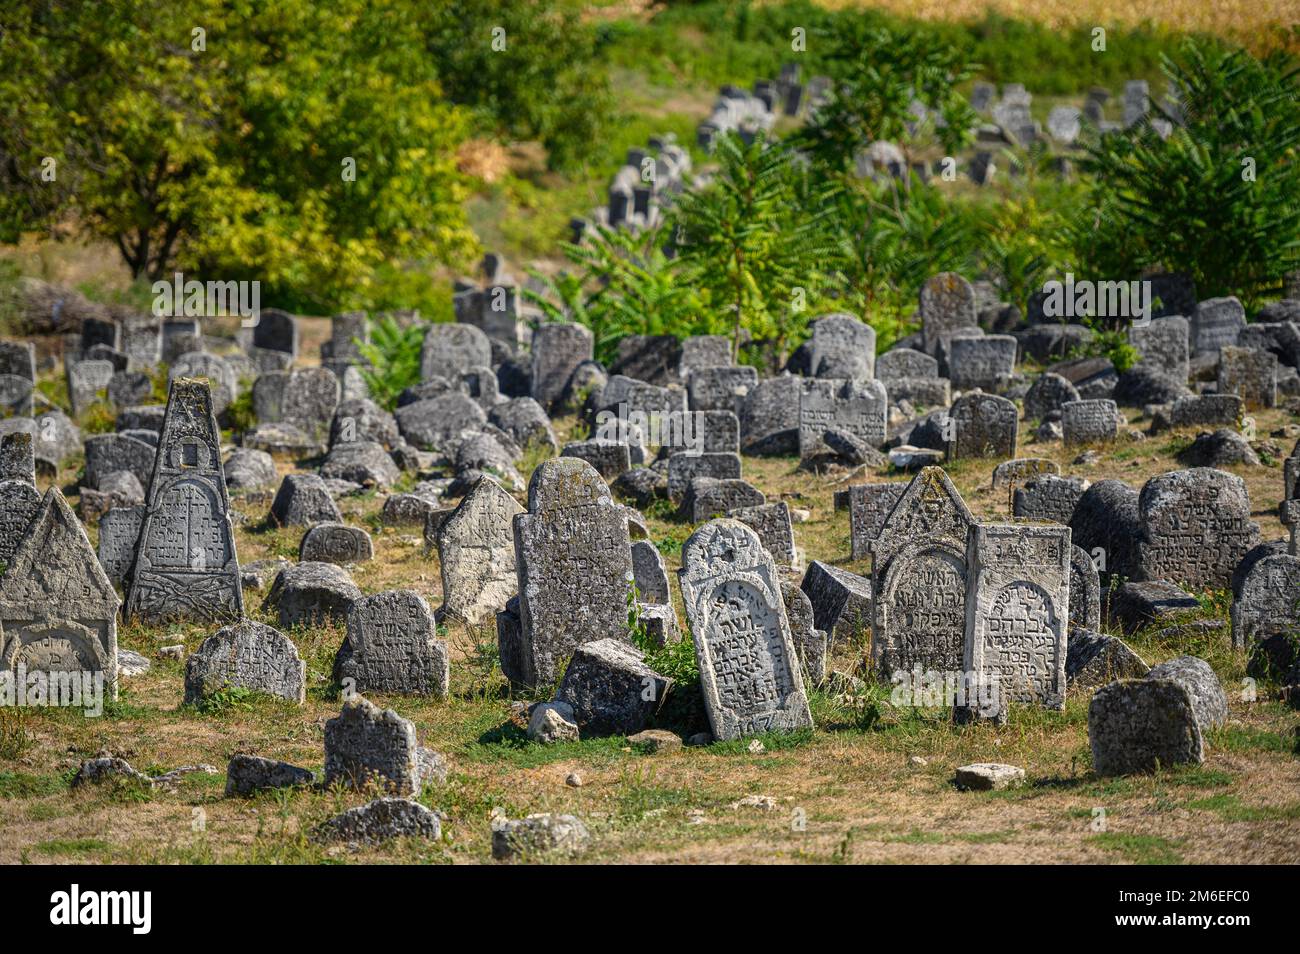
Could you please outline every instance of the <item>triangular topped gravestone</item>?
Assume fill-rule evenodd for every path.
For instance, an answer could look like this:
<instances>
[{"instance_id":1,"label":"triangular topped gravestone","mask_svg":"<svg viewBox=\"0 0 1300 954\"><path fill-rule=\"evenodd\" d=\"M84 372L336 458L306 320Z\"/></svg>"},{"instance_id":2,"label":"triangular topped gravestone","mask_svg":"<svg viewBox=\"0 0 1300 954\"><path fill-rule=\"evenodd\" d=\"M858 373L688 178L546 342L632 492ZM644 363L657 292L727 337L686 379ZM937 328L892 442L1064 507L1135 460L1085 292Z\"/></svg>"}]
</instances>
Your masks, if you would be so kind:
<instances>
[{"instance_id":1,"label":"triangular topped gravestone","mask_svg":"<svg viewBox=\"0 0 1300 954\"><path fill-rule=\"evenodd\" d=\"M514 515L514 545L516 550L522 646L502 648L503 669L512 682L528 686L549 684L560 675L564 661L582 643L611 637L630 643L627 622L633 579L627 511L613 500L608 487L591 465L580 459L560 457L545 461L533 472L528 488L528 512ZM509 660L519 660L518 670Z\"/></svg>"},{"instance_id":2,"label":"triangular topped gravestone","mask_svg":"<svg viewBox=\"0 0 1300 954\"><path fill-rule=\"evenodd\" d=\"M0 667L11 672L22 666L29 672L103 672L112 693L116 695L117 614L119 601L90 544L84 530L57 488L47 490L35 519L26 530L0 581Z\"/></svg>"},{"instance_id":3,"label":"triangular topped gravestone","mask_svg":"<svg viewBox=\"0 0 1300 954\"><path fill-rule=\"evenodd\" d=\"M753 530L736 520L713 520L692 534L683 547L679 581L694 640L705 705L714 736L722 741L760 733L811 727L813 722L775 565Z\"/></svg>"},{"instance_id":4,"label":"triangular topped gravestone","mask_svg":"<svg viewBox=\"0 0 1300 954\"><path fill-rule=\"evenodd\" d=\"M948 672L963 671L966 588L966 540L973 516L942 467L925 467L917 474L894 506L876 539L870 545L874 602L873 655L877 669L883 676L917 667Z\"/></svg>"},{"instance_id":5,"label":"triangular topped gravestone","mask_svg":"<svg viewBox=\"0 0 1300 954\"><path fill-rule=\"evenodd\" d=\"M152 622L183 620L226 621L242 617L244 608L227 491L220 456L220 441L208 383L180 377L172 382L148 495L127 602L126 616Z\"/></svg>"}]
</instances>

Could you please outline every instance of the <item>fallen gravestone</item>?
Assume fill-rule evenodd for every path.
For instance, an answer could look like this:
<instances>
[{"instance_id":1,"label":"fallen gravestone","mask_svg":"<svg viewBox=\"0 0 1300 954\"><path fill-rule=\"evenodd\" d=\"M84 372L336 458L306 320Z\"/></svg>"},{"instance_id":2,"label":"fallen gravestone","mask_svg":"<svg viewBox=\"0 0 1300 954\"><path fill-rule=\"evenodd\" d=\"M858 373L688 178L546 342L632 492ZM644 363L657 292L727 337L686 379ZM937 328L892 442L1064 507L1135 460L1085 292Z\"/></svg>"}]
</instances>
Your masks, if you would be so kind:
<instances>
[{"instance_id":1,"label":"fallen gravestone","mask_svg":"<svg viewBox=\"0 0 1300 954\"><path fill-rule=\"evenodd\" d=\"M1150 667L1120 638L1103 634L1090 629L1075 628L1071 630L1068 640L1066 662L1066 676L1069 687L1079 689L1092 689L1119 679L1144 679Z\"/></svg>"},{"instance_id":2,"label":"fallen gravestone","mask_svg":"<svg viewBox=\"0 0 1300 954\"><path fill-rule=\"evenodd\" d=\"M672 683L646 666L642 651L619 640L603 639L580 644L572 656L556 694L556 701L570 706L583 736L632 735L644 729L664 699Z\"/></svg>"}]
</instances>

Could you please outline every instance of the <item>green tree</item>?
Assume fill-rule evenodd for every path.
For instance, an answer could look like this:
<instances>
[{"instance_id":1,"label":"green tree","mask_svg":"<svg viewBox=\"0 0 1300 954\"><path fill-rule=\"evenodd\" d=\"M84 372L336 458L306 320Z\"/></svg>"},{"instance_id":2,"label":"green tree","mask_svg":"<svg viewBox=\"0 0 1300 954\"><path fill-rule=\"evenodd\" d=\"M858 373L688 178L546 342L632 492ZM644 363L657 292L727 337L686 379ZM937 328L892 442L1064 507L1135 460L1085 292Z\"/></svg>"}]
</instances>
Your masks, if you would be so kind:
<instances>
[{"instance_id":1,"label":"green tree","mask_svg":"<svg viewBox=\"0 0 1300 954\"><path fill-rule=\"evenodd\" d=\"M608 80L597 54L597 32L582 20L579 6L550 0L476 0L470 3L441 3L426 11L422 25L428 49L449 100L472 109L481 128L491 134L520 139L539 139L547 148L550 165L562 168L575 165L605 129L612 102Z\"/></svg>"},{"instance_id":2,"label":"green tree","mask_svg":"<svg viewBox=\"0 0 1300 954\"><path fill-rule=\"evenodd\" d=\"M359 370L372 398L384 409L393 410L402 391L420 383L422 376L421 360L423 343L428 326L418 322L403 324L391 315L383 315L369 322L370 335L368 341L355 340L354 342L365 362Z\"/></svg>"},{"instance_id":3,"label":"green tree","mask_svg":"<svg viewBox=\"0 0 1300 954\"><path fill-rule=\"evenodd\" d=\"M1280 290L1284 274L1300 265L1300 192L1296 167L1300 156L1300 69L1294 59L1278 52L1260 60L1243 51L1186 40L1175 57L1164 59L1164 71L1181 101L1182 125L1175 125L1166 140L1146 121L1125 132L1103 136L1090 147L1082 166L1096 177L1087 207L1074 223L1073 233L1081 264L1103 275L1128 276L1150 267L1191 273L1201 297L1238 294L1250 304ZM1179 119L1157 103L1154 118Z\"/></svg>"},{"instance_id":4,"label":"green tree","mask_svg":"<svg viewBox=\"0 0 1300 954\"><path fill-rule=\"evenodd\" d=\"M456 168L456 149L467 131L467 117L445 101L420 31L421 5L414 0L378 4L349 0L320 5L303 0L123 0L93 4L68 0L11 0L0 15L0 236L11 241L23 230L73 223L79 232L113 241L134 276L154 280L178 268L221 278L262 280L265 298L336 307L364 306L376 271L391 260L434 262L460 259L475 245L461 208L466 189ZM55 180L41 177L47 156L55 160Z\"/></svg>"},{"instance_id":5,"label":"green tree","mask_svg":"<svg viewBox=\"0 0 1300 954\"><path fill-rule=\"evenodd\" d=\"M733 133L716 139L717 171L706 184L677 196L670 218L684 275L698 288L711 310L728 318L733 344L733 355L738 356L742 329L748 329L755 337L769 339L781 353L807 321L807 300L818 296L825 282L823 266L835 250L824 229L838 185L814 175L805 162L782 143L770 143L761 135L748 145Z\"/></svg>"}]
</instances>

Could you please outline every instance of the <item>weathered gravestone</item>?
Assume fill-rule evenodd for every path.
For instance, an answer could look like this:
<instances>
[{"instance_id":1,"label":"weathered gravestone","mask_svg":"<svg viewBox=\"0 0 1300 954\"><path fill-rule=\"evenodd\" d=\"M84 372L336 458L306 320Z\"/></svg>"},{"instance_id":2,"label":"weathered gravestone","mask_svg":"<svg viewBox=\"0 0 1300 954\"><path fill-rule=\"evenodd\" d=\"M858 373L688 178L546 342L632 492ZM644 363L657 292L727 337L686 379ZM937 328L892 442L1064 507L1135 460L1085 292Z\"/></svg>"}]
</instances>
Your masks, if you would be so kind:
<instances>
[{"instance_id":1,"label":"weathered gravestone","mask_svg":"<svg viewBox=\"0 0 1300 954\"><path fill-rule=\"evenodd\" d=\"M698 529L684 544L679 581L694 640L706 710L716 740L729 740L776 730L791 730L812 726L812 718L775 566L753 530L733 520L716 520Z\"/></svg>"},{"instance_id":2,"label":"weathered gravestone","mask_svg":"<svg viewBox=\"0 0 1300 954\"><path fill-rule=\"evenodd\" d=\"M99 393L106 390L116 371L112 363L105 360L87 360L73 362L67 366L66 373L69 398L74 415L79 415L86 411L98 398Z\"/></svg>"},{"instance_id":3,"label":"weathered gravestone","mask_svg":"<svg viewBox=\"0 0 1300 954\"><path fill-rule=\"evenodd\" d=\"M314 525L304 535L300 543L299 562L322 562L343 565L367 561L373 558L373 546L370 536L363 528L330 522Z\"/></svg>"},{"instance_id":4,"label":"weathered gravestone","mask_svg":"<svg viewBox=\"0 0 1300 954\"><path fill-rule=\"evenodd\" d=\"M809 344L809 372L812 377L838 379L869 379L874 377L876 342L876 334L874 329L851 314L835 313L817 318L811 324L812 335Z\"/></svg>"},{"instance_id":5,"label":"weathered gravestone","mask_svg":"<svg viewBox=\"0 0 1300 954\"><path fill-rule=\"evenodd\" d=\"M514 517L525 511L493 477L483 475L436 532L444 600L443 611L450 618L474 624L490 621L505 605L519 586L513 530Z\"/></svg>"},{"instance_id":6,"label":"weathered gravestone","mask_svg":"<svg viewBox=\"0 0 1300 954\"><path fill-rule=\"evenodd\" d=\"M126 616L152 623L182 620L219 621L242 617L244 607L227 490L220 457L220 433L216 424L208 383L185 378L173 380L151 480L127 601Z\"/></svg>"},{"instance_id":7,"label":"weathered gravestone","mask_svg":"<svg viewBox=\"0 0 1300 954\"><path fill-rule=\"evenodd\" d=\"M555 458L538 465L529 482L528 511L513 517L519 598L520 647L501 647L502 666L511 682L527 686L550 683L557 678L562 661L580 644L609 637L629 641L627 614L633 579L627 512L613 500L606 484L588 464L575 458ZM518 668L505 669L510 660L518 661Z\"/></svg>"},{"instance_id":8,"label":"weathered gravestone","mask_svg":"<svg viewBox=\"0 0 1300 954\"><path fill-rule=\"evenodd\" d=\"M939 374L938 363L935 358L923 352L903 347L896 347L879 356L876 361L875 376L889 387L895 380L918 378L936 378Z\"/></svg>"},{"instance_id":9,"label":"weathered gravestone","mask_svg":"<svg viewBox=\"0 0 1300 954\"><path fill-rule=\"evenodd\" d=\"M1032 384L1024 399L1025 416L1027 420L1041 420L1058 411L1068 402L1079 400L1079 392L1069 380L1052 372L1044 372Z\"/></svg>"},{"instance_id":10,"label":"weathered gravestone","mask_svg":"<svg viewBox=\"0 0 1300 954\"><path fill-rule=\"evenodd\" d=\"M1170 315L1165 317L1155 318L1146 324L1136 323L1129 325L1129 340L1140 355L1139 364L1146 365L1171 377L1179 383L1186 383L1190 369L1189 352L1190 328L1188 320L1180 315Z\"/></svg>"},{"instance_id":11,"label":"weathered gravestone","mask_svg":"<svg viewBox=\"0 0 1300 954\"><path fill-rule=\"evenodd\" d=\"M280 398L280 421L297 427L309 438L315 441L322 441L328 432L334 415L341 398L341 387L338 379L327 367L295 369L290 371Z\"/></svg>"},{"instance_id":12,"label":"weathered gravestone","mask_svg":"<svg viewBox=\"0 0 1300 954\"><path fill-rule=\"evenodd\" d=\"M0 578L0 667L12 673L59 672L102 673L112 698L116 698L117 614L120 601L104 573L82 527L56 486L49 488Z\"/></svg>"},{"instance_id":13,"label":"weathered gravestone","mask_svg":"<svg viewBox=\"0 0 1300 954\"><path fill-rule=\"evenodd\" d=\"M544 322L533 332L532 347L532 396L548 413L563 393L572 373L582 362L591 360L593 353L593 337L591 332L581 325L559 322Z\"/></svg>"},{"instance_id":14,"label":"weathered gravestone","mask_svg":"<svg viewBox=\"0 0 1300 954\"><path fill-rule=\"evenodd\" d=\"M784 501L735 508L727 512L726 516L744 523L758 535L761 543L778 565L793 566L797 559L788 504Z\"/></svg>"},{"instance_id":15,"label":"weathered gravestone","mask_svg":"<svg viewBox=\"0 0 1300 954\"><path fill-rule=\"evenodd\" d=\"M450 392L399 407L394 414L402 437L415 448L442 450L457 439L462 431L480 428L488 418L481 407L467 395L459 392Z\"/></svg>"},{"instance_id":16,"label":"weathered gravestone","mask_svg":"<svg viewBox=\"0 0 1300 954\"><path fill-rule=\"evenodd\" d=\"M937 355L941 344L952 332L963 329L974 329L978 327L975 291L969 282L961 276L952 272L943 272L928 279L921 289L919 300L919 310L921 315L923 348L928 354Z\"/></svg>"},{"instance_id":17,"label":"weathered gravestone","mask_svg":"<svg viewBox=\"0 0 1300 954\"><path fill-rule=\"evenodd\" d=\"M318 523L342 523L342 517L322 478L317 474L285 474L269 509L268 522L280 526L311 526Z\"/></svg>"},{"instance_id":18,"label":"weathered gravestone","mask_svg":"<svg viewBox=\"0 0 1300 954\"><path fill-rule=\"evenodd\" d=\"M691 373L688 390L691 411L735 411L745 396L758 380L757 370L750 366L727 366L723 367L698 369Z\"/></svg>"},{"instance_id":19,"label":"weathered gravestone","mask_svg":"<svg viewBox=\"0 0 1300 954\"><path fill-rule=\"evenodd\" d=\"M1069 588L1069 622L1071 627L1079 627L1092 631L1098 630L1100 626L1100 578L1095 564L1089 554L1079 546L1071 545Z\"/></svg>"},{"instance_id":20,"label":"weathered gravestone","mask_svg":"<svg viewBox=\"0 0 1300 954\"><path fill-rule=\"evenodd\" d=\"M14 431L0 437L0 481L19 480L35 485L36 471L33 436L27 431Z\"/></svg>"},{"instance_id":21,"label":"weathered gravestone","mask_svg":"<svg viewBox=\"0 0 1300 954\"><path fill-rule=\"evenodd\" d=\"M1191 349L1194 354L1218 353L1222 347L1236 345L1239 333L1246 323L1244 308L1237 298L1231 296L1205 300L1197 303L1191 317Z\"/></svg>"},{"instance_id":22,"label":"weathered gravestone","mask_svg":"<svg viewBox=\"0 0 1300 954\"><path fill-rule=\"evenodd\" d=\"M1195 468L1156 475L1143 486L1138 501L1140 535L1137 547L1137 563L1133 577L1136 581L1170 581L1193 589L1228 587L1232 573L1246 552L1259 542L1259 526L1251 520L1250 504L1244 482L1240 477L1210 468Z\"/></svg>"},{"instance_id":23,"label":"weathered gravestone","mask_svg":"<svg viewBox=\"0 0 1300 954\"><path fill-rule=\"evenodd\" d=\"M418 794L426 781L439 772L436 764L442 757L419 747L414 725L391 709L380 709L364 697L356 696L344 703L340 716L326 721L324 783L325 788L338 784L360 789L377 784L400 795L410 796Z\"/></svg>"},{"instance_id":24,"label":"weathered gravestone","mask_svg":"<svg viewBox=\"0 0 1300 954\"><path fill-rule=\"evenodd\" d=\"M22 479L7 479L0 481L0 562L7 564L12 558L19 544L41 507L41 497L33 483Z\"/></svg>"},{"instance_id":25,"label":"weathered gravestone","mask_svg":"<svg viewBox=\"0 0 1300 954\"><path fill-rule=\"evenodd\" d=\"M154 467L157 454L155 447L141 440L121 434L95 434L85 440L85 484L96 489L103 478L117 471L127 471L135 475L143 487L148 487Z\"/></svg>"},{"instance_id":26,"label":"weathered gravestone","mask_svg":"<svg viewBox=\"0 0 1300 954\"><path fill-rule=\"evenodd\" d=\"M113 584L125 586L135 559L136 549L145 512L145 506L115 507L102 515L99 522L97 557L105 573Z\"/></svg>"},{"instance_id":27,"label":"weathered gravestone","mask_svg":"<svg viewBox=\"0 0 1300 954\"><path fill-rule=\"evenodd\" d=\"M472 325L445 322L430 325L424 339L421 354L421 378L426 382L438 376L455 380L460 373L472 367L492 366L491 344L484 332Z\"/></svg>"},{"instance_id":28,"label":"weathered gravestone","mask_svg":"<svg viewBox=\"0 0 1300 954\"><path fill-rule=\"evenodd\" d=\"M884 385L878 381L824 379L810 382L800 396L799 413L799 455L805 461L833 452L823 438L829 429L842 432L875 449L885 442L888 410L888 401Z\"/></svg>"},{"instance_id":29,"label":"weathered gravestone","mask_svg":"<svg viewBox=\"0 0 1300 954\"><path fill-rule=\"evenodd\" d=\"M1063 440L1066 446L1089 443L1114 441L1118 434L1119 412L1114 401L1107 399L1093 399L1067 402L1061 406L1062 418Z\"/></svg>"},{"instance_id":30,"label":"weathered gravestone","mask_svg":"<svg viewBox=\"0 0 1300 954\"><path fill-rule=\"evenodd\" d=\"M727 366L733 363L731 352L731 342L726 336L718 335L690 336L680 342L679 375L688 380L691 372L697 369Z\"/></svg>"},{"instance_id":31,"label":"weathered gravestone","mask_svg":"<svg viewBox=\"0 0 1300 954\"><path fill-rule=\"evenodd\" d=\"M253 327L252 343L255 348L277 351L296 358L299 350L299 331L296 318L292 315L279 309L263 309L258 316L256 323Z\"/></svg>"},{"instance_id":32,"label":"weathered gravestone","mask_svg":"<svg viewBox=\"0 0 1300 954\"><path fill-rule=\"evenodd\" d=\"M949 458L984 457L1015 458L1017 445L1019 414L1014 403L1003 397L973 391L957 399L950 408L946 425L949 432L947 436L947 451Z\"/></svg>"},{"instance_id":33,"label":"weathered gravestone","mask_svg":"<svg viewBox=\"0 0 1300 954\"><path fill-rule=\"evenodd\" d=\"M1205 758L1202 734L1196 718L1191 697L1183 686L1169 679L1134 679L1113 682L1096 690L1089 705L1088 724L1094 771L1101 776L1123 775L1148 772L1181 764L1201 764Z\"/></svg>"},{"instance_id":34,"label":"weathered gravestone","mask_svg":"<svg viewBox=\"0 0 1300 954\"><path fill-rule=\"evenodd\" d=\"M739 479L741 475L741 463L739 455L732 453L709 453L695 454L688 452L679 452L669 458L667 490L669 501L679 505L685 498L693 479L704 477L725 480Z\"/></svg>"},{"instance_id":35,"label":"weathered gravestone","mask_svg":"<svg viewBox=\"0 0 1300 954\"><path fill-rule=\"evenodd\" d=\"M764 506L767 500L762 492L745 481L738 479L720 479L705 477L692 478L682 501L680 512L684 519L692 523L698 523L716 516L725 515L740 508Z\"/></svg>"},{"instance_id":36,"label":"weathered gravestone","mask_svg":"<svg viewBox=\"0 0 1300 954\"><path fill-rule=\"evenodd\" d=\"M799 586L791 582L783 581L780 586L788 620L805 681L815 686L824 683L827 676L828 634L815 626L813 606L809 597Z\"/></svg>"},{"instance_id":37,"label":"weathered gravestone","mask_svg":"<svg viewBox=\"0 0 1300 954\"><path fill-rule=\"evenodd\" d=\"M334 681L357 692L391 692L447 696L449 681L449 660L446 644L437 638L434 616L424 598L411 590L392 590L355 600L348 611L346 636L335 658Z\"/></svg>"},{"instance_id":38,"label":"weathered gravestone","mask_svg":"<svg viewBox=\"0 0 1300 954\"><path fill-rule=\"evenodd\" d=\"M798 452L800 425L800 402L805 380L787 373L777 377L761 380L745 397L738 412L742 448L745 453L757 456L781 456Z\"/></svg>"},{"instance_id":39,"label":"weathered gravestone","mask_svg":"<svg viewBox=\"0 0 1300 954\"><path fill-rule=\"evenodd\" d=\"M1220 348L1217 387L1218 394L1232 394L1240 396L1248 409L1271 408L1277 405L1278 357L1269 351L1230 346Z\"/></svg>"},{"instance_id":40,"label":"weathered gravestone","mask_svg":"<svg viewBox=\"0 0 1300 954\"><path fill-rule=\"evenodd\" d=\"M914 477L886 520L878 537L870 545L874 599L873 658L878 672L887 679L892 673L917 668L959 673L963 668L967 574L966 539L974 518L943 469L936 467L925 467Z\"/></svg>"},{"instance_id":41,"label":"weathered gravestone","mask_svg":"<svg viewBox=\"0 0 1300 954\"><path fill-rule=\"evenodd\" d=\"M1072 627L1068 641L1066 664L1067 683L1071 688L1092 689L1119 679L1143 679L1151 667L1121 639L1084 628Z\"/></svg>"},{"instance_id":42,"label":"weathered gravestone","mask_svg":"<svg viewBox=\"0 0 1300 954\"><path fill-rule=\"evenodd\" d=\"M206 639L186 662L184 703L197 704L227 688L236 688L265 693L299 704L305 701L305 665L292 641L278 630L257 621L245 619L223 627Z\"/></svg>"},{"instance_id":43,"label":"weathered gravestone","mask_svg":"<svg viewBox=\"0 0 1300 954\"><path fill-rule=\"evenodd\" d=\"M1071 514L1063 522L1058 516L1047 518L1070 524L1073 543L1103 561L1097 568L1104 581L1112 575L1128 578L1132 576L1136 565L1139 530L1139 493L1120 480L1104 480L1089 486L1078 496ZM1048 508L1016 511L1016 516L1034 517L1036 513L1048 512ZM1060 486L1061 497L1074 491ZM1065 512L1062 505L1058 514Z\"/></svg>"},{"instance_id":44,"label":"weathered gravestone","mask_svg":"<svg viewBox=\"0 0 1300 954\"><path fill-rule=\"evenodd\" d=\"M908 485L901 482L852 485L848 490L848 505L851 535L851 559L856 560L866 559L870 554L870 545L879 535L890 513Z\"/></svg>"},{"instance_id":45,"label":"weathered gravestone","mask_svg":"<svg viewBox=\"0 0 1300 954\"><path fill-rule=\"evenodd\" d=\"M667 604L670 600L668 578L662 557L653 543L647 540L638 540L631 543L631 554L638 599L646 604Z\"/></svg>"},{"instance_id":46,"label":"weathered gravestone","mask_svg":"<svg viewBox=\"0 0 1300 954\"><path fill-rule=\"evenodd\" d=\"M1259 560L1247 573L1231 609L1233 647L1249 650L1259 640L1277 634L1300 633L1300 557L1287 554L1274 554Z\"/></svg>"},{"instance_id":47,"label":"weathered gravestone","mask_svg":"<svg viewBox=\"0 0 1300 954\"><path fill-rule=\"evenodd\" d=\"M872 626L872 592L870 579L835 566L814 560L810 563L799 586L810 600L815 627L825 632L830 642L846 642L861 637Z\"/></svg>"},{"instance_id":48,"label":"weathered gravestone","mask_svg":"<svg viewBox=\"0 0 1300 954\"><path fill-rule=\"evenodd\" d=\"M1009 702L1028 703L1056 709L1064 709L1071 548L1069 527L1004 524L975 524L969 533L966 559L968 574L965 670L993 689L997 712L979 711L982 717L1004 717Z\"/></svg>"},{"instance_id":49,"label":"weathered gravestone","mask_svg":"<svg viewBox=\"0 0 1300 954\"><path fill-rule=\"evenodd\" d=\"M953 389L965 390L976 388L991 390L1001 390L1009 384L1014 367L1018 344L1014 337L1007 335L984 335L976 337L951 337L947 348L949 375Z\"/></svg>"},{"instance_id":50,"label":"weathered gravestone","mask_svg":"<svg viewBox=\"0 0 1300 954\"><path fill-rule=\"evenodd\" d=\"M227 362L217 355L199 351L190 351L176 358L171 364L168 375L169 385L180 378L207 379L214 414L218 415L225 411L238 394L238 380L236 374Z\"/></svg>"}]
</instances>

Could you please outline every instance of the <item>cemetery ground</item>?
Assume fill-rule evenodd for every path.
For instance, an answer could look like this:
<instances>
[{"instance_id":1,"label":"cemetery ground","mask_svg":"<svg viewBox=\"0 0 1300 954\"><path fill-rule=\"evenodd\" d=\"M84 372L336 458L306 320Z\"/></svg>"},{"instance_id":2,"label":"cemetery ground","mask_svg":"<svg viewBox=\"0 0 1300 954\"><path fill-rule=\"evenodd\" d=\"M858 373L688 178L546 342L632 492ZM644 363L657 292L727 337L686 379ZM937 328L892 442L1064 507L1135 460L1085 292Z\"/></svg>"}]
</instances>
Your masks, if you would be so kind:
<instances>
[{"instance_id":1,"label":"cemetery ground","mask_svg":"<svg viewBox=\"0 0 1300 954\"><path fill-rule=\"evenodd\" d=\"M0 723L0 863L402 862L467 863L490 861L492 813L570 812L582 818L594 835L586 862L1281 863L1300 857L1300 744L1295 715L1261 686L1257 702L1242 700L1245 656L1230 649L1227 629L1162 643L1149 629L1127 639L1149 664L1190 653L1210 661L1229 694L1230 718L1225 727L1209 730L1205 764L1152 774L1100 779L1090 769L1086 692L1068 695L1064 712L1014 707L1008 725L954 726L948 710L894 708L889 685L838 680L810 695L816 730L748 739L658 753L633 749L623 736L541 746L530 741L498 664L495 627L443 627L452 654L450 698L366 694L415 723L422 744L448 757L447 782L426 786L418 801L445 814L442 840L401 839L378 848L325 847L306 838L315 824L378 793L285 789L248 799L224 798L225 764L242 751L319 769L325 721L337 715L342 701L329 677L342 626L290 629L307 667L307 699L302 707L227 689L202 711L182 706L184 662L157 656L159 647L183 643L188 656L213 629L196 625L149 627L131 621L120 628L119 643L152 659L150 672L124 679L120 698L95 719L74 710L10 710ZM849 515L833 508L833 493L853 483L902 475L842 470L820 475L799 471L794 458L744 458L746 479L807 517L793 527L803 555L864 573L864 561L849 561ZM427 553L419 528L381 525L382 497L372 492L338 501L345 520L372 533L376 557L351 569L363 593L407 586L440 603L437 553ZM1095 464L1070 464L1084 449L1034 441L1029 425L1021 424L1021 453L1048 457L1088 479L1121 478L1133 485L1178 466L1176 455L1195 435L1186 429L1102 448ZM1224 467L1245 479L1264 540L1283 535L1273 508L1282 456L1296 437L1269 437L1296 422L1283 410L1257 412L1258 436L1280 448L1259 467ZM269 529L263 523L272 493L233 493L240 563L297 555L302 528ZM212 765L216 773L188 773L172 788L151 789L123 780L69 789L78 765L106 748L149 775L184 765ZM977 518L1007 517L1006 491L991 489L992 459L952 461L945 467ZM951 784L955 767L984 760L1024 767L1027 784L1001 792L960 792ZM646 509L648 533L673 571L692 529L660 503ZM660 711L660 723L686 735L706 727L695 684L674 686ZM860 675L866 642L837 646L831 669ZM1230 594L1207 591L1189 618L1227 619ZM245 591L250 618L275 623L260 607L266 591ZM75 495L79 463L61 471L58 486ZM576 418L555 421L561 443L578 435ZM307 350L326 322L303 320ZM679 664L692 654L689 633L674 657ZM525 479L541 457L535 453L519 463ZM525 699L551 698L550 685ZM278 460L282 474L294 470L294 461Z\"/></svg>"}]
</instances>

